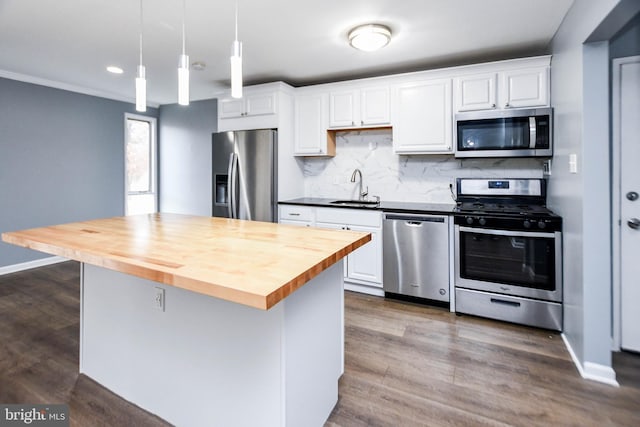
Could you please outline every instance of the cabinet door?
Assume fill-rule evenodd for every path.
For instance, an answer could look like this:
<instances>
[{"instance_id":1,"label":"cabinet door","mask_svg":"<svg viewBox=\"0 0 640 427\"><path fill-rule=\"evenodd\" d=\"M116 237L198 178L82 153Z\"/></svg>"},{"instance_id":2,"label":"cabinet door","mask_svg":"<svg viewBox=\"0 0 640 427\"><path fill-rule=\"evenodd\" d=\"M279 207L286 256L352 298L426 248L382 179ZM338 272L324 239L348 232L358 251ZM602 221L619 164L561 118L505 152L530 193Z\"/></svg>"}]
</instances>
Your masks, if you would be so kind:
<instances>
[{"instance_id":1,"label":"cabinet door","mask_svg":"<svg viewBox=\"0 0 640 427\"><path fill-rule=\"evenodd\" d=\"M343 91L341 92L334 92L330 94L330 113L329 126L332 127L352 127L359 123L359 118L355 112L359 109L357 91Z\"/></svg>"},{"instance_id":2,"label":"cabinet door","mask_svg":"<svg viewBox=\"0 0 640 427\"><path fill-rule=\"evenodd\" d=\"M389 91L389 87L378 87L376 88L368 88L362 89L360 97L360 125L364 126L371 125L385 125L390 123Z\"/></svg>"},{"instance_id":3,"label":"cabinet door","mask_svg":"<svg viewBox=\"0 0 640 427\"><path fill-rule=\"evenodd\" d=\"M220 100L218 104L218 116L220 119L231 118L236 118L240 117L244 115L244 104L243 99L228 98Z\"/></svg>"},{"instance_id":4,"label":"cabinet door","mask_svg":"<svg viewBox=\"0 0 640 427\"><path fill-rule=\"evenodd\" d=\"M452 149L452 110L451 79L438 79L400 85L394 88L393 103L393 145L395 154L451 153Z\"/></svg>"},{"instance_id":5,"label":"cabinet door","mask_svg":"<svg viewBox=\"0 0 640 427\"><path fill-rule=\"evenodd\" d=\"M368 243L348 255L347 269L347 273L346 277L355 280L370 282L375 285L382 287L382 253L381 234L380 229L356 226L348 226L348 228L354 231L369 232L372 234L372 240Z\"/></svg>"},{"instance_id":6,"label":"cabinet door","mask_svg":"<svg viewBox=\"0 0 640 427\"><path fill-rule=\"evenodd\" d=\"M501 91L501 108L519 108L524 107L549 106L549 97L548 68L541 68L514 70L501 73L502 86Z\"/></svg>"},{"instance_id":7,"label":"cabinet door","mask_svg":"<svg viewBox=\"0 0 640 427\"><path fill-rule=\"evenodd\" d=\"M457 111L466 111L496 109L496 105L497 73L482 74L462 77L457 79L456 95L457 103Z\"/></svg>"},{"instance_id":8,"label":"cabinet door","mask_svg":"<svg viewBox=\"0 0 640 427\"><path fill-rule=\"evenodd\" d=\"M346 230L347 226L343 224L328 223L320 222L316 222L315 225L316 227L337 230ZM350 255L348 255L344 260L343 266L344 266L343 276L347 278L347 273Z\"/></svg>"},{"instance_id":9,"label":"cabinet door","mask_svg":"<svg viewBox=\"0 0 640 427\"><path fill-rule=\"evenodd\" d=\"M304 156L317 156L336 155L334 150L332 154L328 152L327 134L327 94L315 94L313 95L300 95L296 97L295 106L295 133L294 154Z\"/></svg>"},{"instance_id":10,"label":"cabinet door","mask_svg":"<svg viewBox=\"0 0 640 427\"><path fill-rule=\"evenodd\" d=\"M249 94L246 95L245 106L246 110L244 115L251 116L271 114L276 114L276 92L267 92L269 93Z\"/></svg>"}]
</instances>

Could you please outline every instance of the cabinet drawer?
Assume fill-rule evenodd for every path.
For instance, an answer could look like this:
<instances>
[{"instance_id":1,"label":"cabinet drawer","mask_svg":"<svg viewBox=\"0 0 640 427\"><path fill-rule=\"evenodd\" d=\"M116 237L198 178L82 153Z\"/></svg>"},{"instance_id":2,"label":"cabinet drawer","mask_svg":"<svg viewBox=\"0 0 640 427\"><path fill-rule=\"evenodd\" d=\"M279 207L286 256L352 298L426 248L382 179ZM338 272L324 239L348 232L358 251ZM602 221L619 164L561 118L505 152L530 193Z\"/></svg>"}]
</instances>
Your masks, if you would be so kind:
<instances>
[{"instance_id":1,"label":"cabinet drawer","mask_svg":"<svg viewBox=\"0 0 640 427\"><path fill-rule=\"evenodd\" d=\"M313 221L313 212L314 208L310 207L303 206L289 205L279 205L280 216L280 220L308 221L311 222Z\"/></svg>"},{"instance_id":2,"label":"cabinet drawer","mask_svg":"<svg viewBox=\"0 0 640 427\"><path fill-rule=\"evenodd\" d=\"M317 208L316 215L317 222L351 225L374 227L376 228L381 227L381 222L382 214L377 211L369 211L361 209L323 208Z\"/></svg>"},{"instance_id":3,"label":"cabinet drawer","mask_svg":"<svg viewBox=\"0 0 640 427\"><path fill-rule=\"evenodd\" d=\"M456 288L455 311L478 316L555 330L562 331L562 304L504 295L466 289Z\"/></svg>"}]
</instances>

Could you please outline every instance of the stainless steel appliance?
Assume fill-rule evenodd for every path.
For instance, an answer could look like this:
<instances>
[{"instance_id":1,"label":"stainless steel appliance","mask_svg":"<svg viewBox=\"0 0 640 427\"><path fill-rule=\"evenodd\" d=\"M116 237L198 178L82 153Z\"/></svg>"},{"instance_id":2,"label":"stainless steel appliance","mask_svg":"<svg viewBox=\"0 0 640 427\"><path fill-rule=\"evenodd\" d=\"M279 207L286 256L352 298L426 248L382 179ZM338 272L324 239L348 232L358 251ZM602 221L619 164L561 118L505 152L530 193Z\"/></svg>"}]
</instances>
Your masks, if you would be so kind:
<instances>
[{"instance_id":1,"label":"stainless steel appliance","mask_svg":"<svg viewBox=\"0 0 640 427\"><path fill-rule=\"evenodd\" d=\"M386 297L401 295L421 298L444 302L449 302L449 217L445 215L428 215L389 213L385 213L383 223L383 284Z\"/></svg>"},{"instance_id":2,"label":"stainless steel appliance","mask_svg":"<svg viewBox=\"0 0 640 427\"><path fill-rule=\"evenodd\" d=\"M486 317L555 330L562 330L562 219L545 208L545 181L541 179L457 179L457 206L454 217L456 311Z\"/></svg>"},{"instance_id":3,"label":"stainless steel appliance","mask_svg":"<svg viewBox=\"0 0 640 427\"><path fill-rule=\"evenodd\" d=\"M538 109L518 109L498 111L466 112L455 115L456 130L454 134L456 147L455 157L548 157L552 156L553 143L552 138L552 124L553 116L551 108L542 108Z\"/></svg>"},{"instance_id":4,"label":"stainless steel appliance","mask_svg":"<svg viewBox=\"0 0 640 427\"><path fill-rule=\"evenodd\" d=\"M272 222L276 222L277 218L277 131L271 129L216 133L212 135L213 187L213 216Z\"/></svg>"}]
</instances>

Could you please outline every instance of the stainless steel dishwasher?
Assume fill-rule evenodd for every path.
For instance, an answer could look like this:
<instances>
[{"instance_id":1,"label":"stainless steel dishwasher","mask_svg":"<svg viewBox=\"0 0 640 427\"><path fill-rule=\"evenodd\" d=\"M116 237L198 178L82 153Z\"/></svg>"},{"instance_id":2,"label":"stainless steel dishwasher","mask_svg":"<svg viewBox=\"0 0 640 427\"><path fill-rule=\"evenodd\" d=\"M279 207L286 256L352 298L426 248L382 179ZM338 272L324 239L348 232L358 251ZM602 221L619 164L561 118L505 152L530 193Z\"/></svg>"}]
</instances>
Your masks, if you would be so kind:
<instances>
[{"instance_id":1,"label":"stainless steel dishwasher","mask_svg":"<svg viewBox=\"0 0 640 427\"><path fill-rule=\"evenodd\" d=\"M449 302L449 217L445 215L433 215L385 213L383 224L383 284L386 297L398 295L416 297L445 302Z\"/></svg>"}]
</instances>

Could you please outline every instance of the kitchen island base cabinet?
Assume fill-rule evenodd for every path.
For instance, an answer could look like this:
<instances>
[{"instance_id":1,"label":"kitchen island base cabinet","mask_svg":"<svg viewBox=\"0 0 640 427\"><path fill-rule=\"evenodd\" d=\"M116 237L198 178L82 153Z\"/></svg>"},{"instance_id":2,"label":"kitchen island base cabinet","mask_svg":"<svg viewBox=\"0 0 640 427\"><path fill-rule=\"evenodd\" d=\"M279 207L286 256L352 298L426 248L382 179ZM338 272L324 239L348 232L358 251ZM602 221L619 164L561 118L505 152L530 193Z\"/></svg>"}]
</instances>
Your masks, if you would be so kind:
<instances>
[{"instance_id":1,"label":"kitchen island base cabinet","mask_svg":"<svg viewBox=\"0 0 640 427\"><path fill-rule=\"evenodd\" d=\"M338 399L338 380L344 369L343 261L339 261L268 310L262 310L87 264L82 265L80 371L126 399L176 425L189 426L322 426L329 416ZM164 302L156 304L157 288L164 289Z\"/></svg>"}]
</instances>

